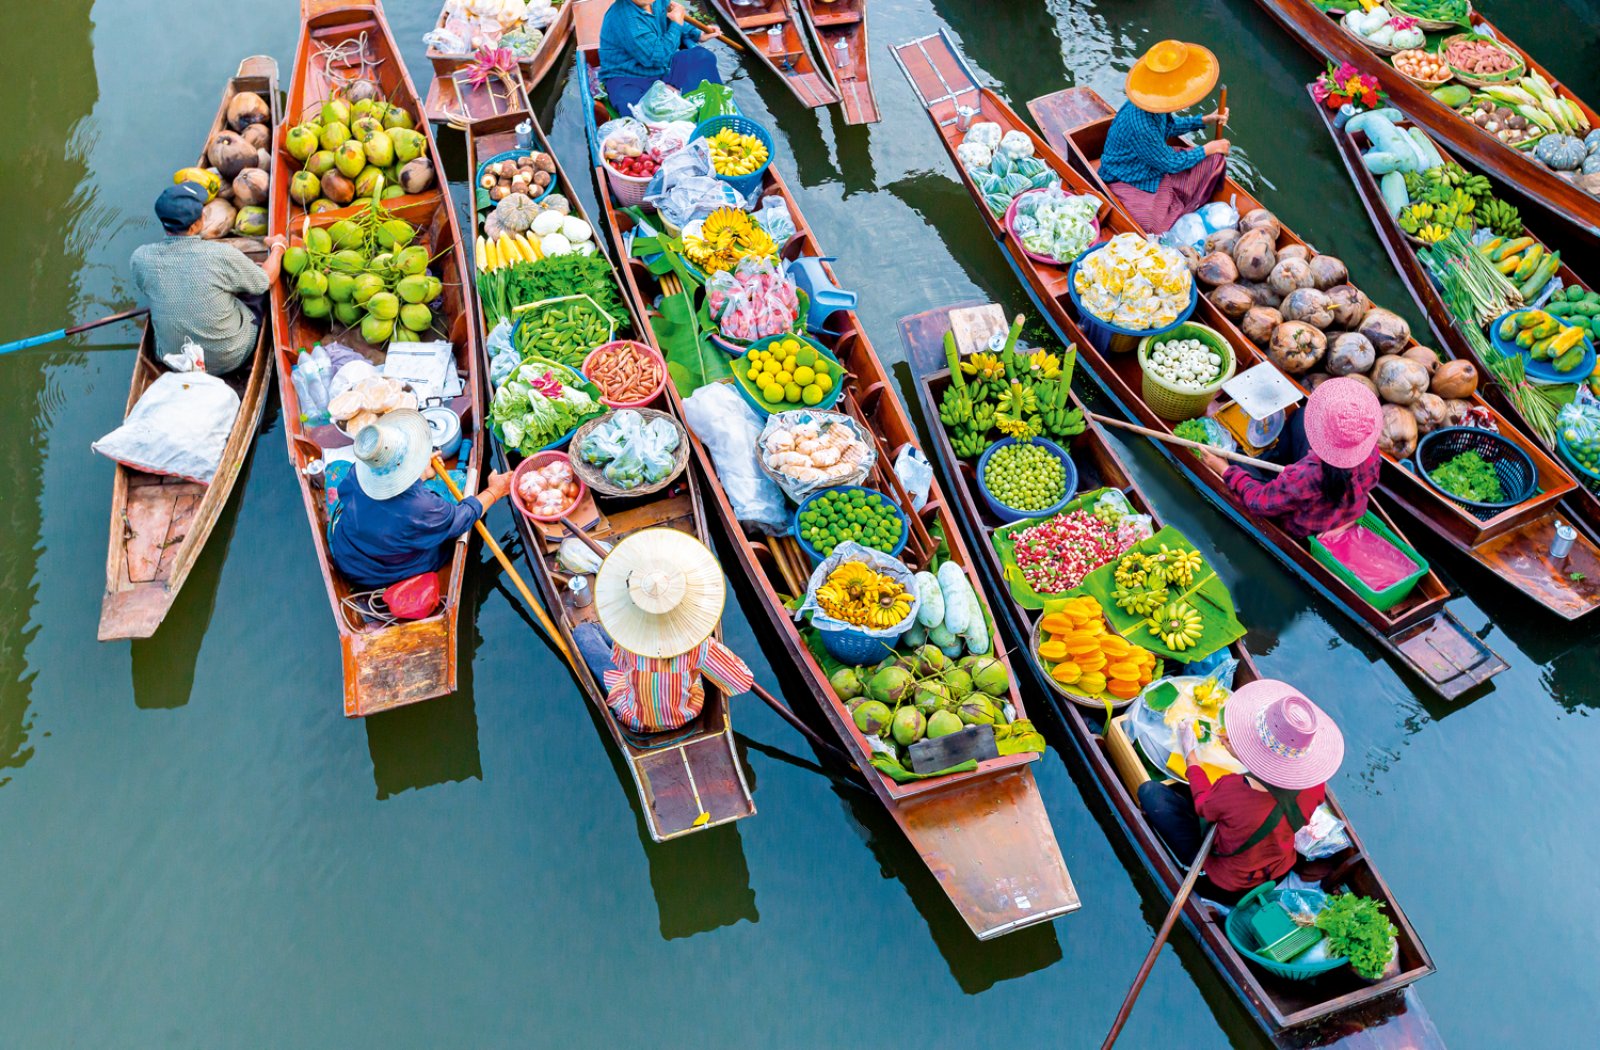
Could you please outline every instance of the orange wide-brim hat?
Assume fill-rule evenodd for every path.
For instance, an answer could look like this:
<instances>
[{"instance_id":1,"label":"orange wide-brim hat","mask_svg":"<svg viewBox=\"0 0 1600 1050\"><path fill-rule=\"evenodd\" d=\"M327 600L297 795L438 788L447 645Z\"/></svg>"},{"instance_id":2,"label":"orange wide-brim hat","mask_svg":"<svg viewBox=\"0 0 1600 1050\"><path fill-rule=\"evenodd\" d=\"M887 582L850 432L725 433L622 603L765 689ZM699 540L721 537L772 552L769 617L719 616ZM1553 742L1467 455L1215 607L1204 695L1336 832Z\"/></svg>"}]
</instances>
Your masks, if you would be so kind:
<instances>
[{"instance_id":1,"label":"orange wide-brim hat","mask_svg":"<svg viewBox=\"0 0 1600 1050\"><path fill-rule=\"evenodd\" d=\"M1164 40L1151 47L1131 69L1126 79L1125 94L1134 105L1147 112L1168 113L1188 108L1206 97L1218 81L1220 69L1216 56L1206 47L1174 40Z\"/></svg>"}]
</instances>

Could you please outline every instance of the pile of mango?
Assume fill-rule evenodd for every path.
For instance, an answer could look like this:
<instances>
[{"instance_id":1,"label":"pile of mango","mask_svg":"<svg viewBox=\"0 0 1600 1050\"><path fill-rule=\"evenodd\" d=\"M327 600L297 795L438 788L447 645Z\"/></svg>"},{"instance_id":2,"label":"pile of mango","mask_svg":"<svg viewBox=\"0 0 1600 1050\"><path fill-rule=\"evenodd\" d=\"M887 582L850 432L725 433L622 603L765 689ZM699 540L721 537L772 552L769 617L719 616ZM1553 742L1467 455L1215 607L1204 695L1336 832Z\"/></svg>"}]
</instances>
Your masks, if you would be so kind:
<instances>
[{"instance_id":1,"label":"pile of mango","mask_svg":"<svg viewBox=\"0 0 1600 1050\"><path fill-rule=\"evenodd\" d=\"M1067 599L1061 609L1045 614L1040 625L1042 639L1037 652L1051 678L1074 693L1092 698L1106 694L1122 700L1131 700L1153 680L1158 670L1158 662L1153 653L1110 631L1106 626L1101 605L1090 595Z\"/></svg>"},{"instance_id":2,"label":"pile of mango","mask_svg":"<svg viewBox=\"0 0 1600 1050\"><path fill-rule=\"evenodd\" d=\"M1526 310L1510 314L1500 322L1497 334L1501 340L1528 351L1532 360L1549 361L1557 372L1571 372L1579 367L1584 356L1584 340L1590 331L1589 327L1565 323L1545 310ZM1575 381L1586 377L1573 376Z\"/></svg>"}]
</instances>

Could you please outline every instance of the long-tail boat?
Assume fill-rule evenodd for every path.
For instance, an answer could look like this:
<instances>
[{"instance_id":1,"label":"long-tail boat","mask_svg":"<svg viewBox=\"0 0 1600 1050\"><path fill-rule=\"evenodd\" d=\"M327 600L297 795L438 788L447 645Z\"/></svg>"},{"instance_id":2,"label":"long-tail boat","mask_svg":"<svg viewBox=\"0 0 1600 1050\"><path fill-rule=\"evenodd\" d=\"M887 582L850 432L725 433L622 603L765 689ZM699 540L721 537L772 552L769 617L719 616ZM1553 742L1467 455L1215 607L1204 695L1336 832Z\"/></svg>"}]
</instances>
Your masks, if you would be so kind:
<instances>
[{"instance_id":1,"label":"long-tail boat","mask_svg":"<svg viewBox=\"0 0 1600 1050\"><path fill-rule=\"evenodd\" d=\"M1420 478L1410 462L1385 453L1380 485L1384 495L1420 525L1542 607L1570 621L1600 608L1600 549L1591 537L1580 534L1569 558L1556 560L1548 555L1558 527L1571 518L1565 503L1582 492L1566 468L1478 394L1466 399L1490 418L1495 428L1527 454L1537 473L1537 490L1520 504L1480 517ZM1049 141L1094 179L1097 191L1120 209L1115 197L1098 177L1098 160L1112 116L1111 108L1091 89L1070 89L1030 102L1030 110ZM1242 370L1267 358L1207 296L1201 295L1195 317L1227 338ZM1214 199L1233 203L1241 215L1263 205L1230 177L1223 180ZM1277 247L1306 243L1285 227ZM1299 377L1290 377L1303 392L1308 392ZM1410 339L1408 350L1419 345Z\"/></svg>"},{"instance_id":2,"label":"long-tail boat","mask_svg":"<svg viewBox=\"0 0 1600 1050\"><path fill-rule=\"evenodd\" d=\"M1412 242L1403 233L1383 201L1378 183L1362 162L1364 136L1348 134L1335 127L1325 107L1317 106L1386 252L1423 313L1442 348L1454 358L1472 361L1485 376L1489 376L1488 363L1464 334ZM1501 412L1515 421L1528 437L1538 442L1547 455L1560 456L1547 434L1541 434L1497 381L1479 385L1484 397ZM1593 529L1600 529L1600 492L1577 476L1578 486L1567 505ZM1556 273L1566 287L1592 288L1564 259ZM1470 160L1454 157L1434 142L1444 160L1460 163L1466 171L1480 171ZM1525 222L1521 234L1545 243ZM1409 122L1401 122L1400 127L1410 127ZM1574 566L1567 571L1584 571Z\"/></svg>"},{"instance_id":3,"label":"long-tail boat","mask_svg":"<svg viewBox=\"0 0 1600 1050\"><path fill-rule=\"evenodd\" d=\"M637 792L646 829L655 842L667 841L755 814L755 805L735 749L727 695L708 685L703 711L683 729L656 737L633 734L618 722L607 702L602 667L592 667L579 657L572 674L615 743ZM665 490L631 499L595 493L595 504L605 526L591 529L609 544L645 528L677 528L711 546L699 481L692 469L687 469ZM561 633L569 653L580 657L576 636L587 631L603 638L594 603L574 604L563 581L571 577L556 560L563 529L547 534L515 508L513 514L524 554L540 597ZM510 151L529 148L547 153L556 164L555 182L577 217L589 219L523 96L521 108L471 125L467 132L468 171L476 173L481 162ZM499 470L514 470L522 458L486 430ZM522 145L515 128L525 121L531 126L531 147ZM473 240L479 235L479 210L471 208ZM635 333L643 327L629 302L631 327ZM480 326L485 322L481 308L474 312ZM671 409L663 397L654 408Z\"/></svg>"},{"instance_id":4,"label":"long-tail boat","mask_svg":"<svg viewBox=\"0 0 1600 1050\"><path fill-rule=\"evenodd\" d=\"M158 629L195 564L233 490L254 443L271 382L269 322L264 318L250 363L225 378L239 396L240 404L217 470L208 483L145 472L116 463L113 485L106 581L98 630L99 641L149 637ZM243 59L223 94L221 104L204 142L225 127L229 103L241 92L257 93L269 106L273 131L281 122L282 113L276 61L267 55ZM167 370L157 359L154 326L147 321L143 328L125 412L130 412L152 383ZM231 236L222 239L259 263L267 251L259 239ZM198 166L208 166L203 145Z\"/></svg>"},{"instance_id":5,"label":"long-tail boat","mask_svg":"<svg viewBox=\"0 0 1600 1050\"><path fill-rule=\"evenodd\" d=\"M353 607L354 588L333 568L327 542L328 513L320 474L306 467L345 450L354 442L334 425L307 426L290 375L299 350L336 337L378 361L383 351L362 341L358 331L304 316L282 281L271 290L276 363L290 463L295 469L342 651L345 715L362 716L453 692L457 679L457 622L468 543L464 536L440 574L442 607L426 618L389 624L374 623ZM481 464L483 408L467 260L443 176L443 166L416 93L377 0L303 0L301 29L286 112L291 121L304 118L351 78L375 79L388 103L405 108L427 143L422 156L430 160L437 178L425 192L394 197L382 203L390 213L417 228L417 242L429 248L432 272L443 281L442 300L434 310L435 330L452 343L457 371L464 377L464 391L448 404L461 419L462 449L445 464L465 471L466 490L475 490ZM367 207L367 201L310 216L287 196L291 177L298 166L285 147L286 126L280 126L275 141L270 230L300 245L307 227L326 227Z\"/></svg>"},{"instance_id":6,"label":"long-tail boat","mask_svg":"<svg viewBox=\"0 0 1600 1050\"><path fill-rule=\"evenodd\" d=\"M872 87L866 19L866 0L799 0L801 14L817 46L820 65L838 93L845 120L850 124L875 123L881 118Z\"/></svg>"},{"instance_id":7,"label":"long-tail boat","mask_svg":"<svg viewBox=\"0 0 1600 1050\"><path fill-rule=\"evenodd\" d=\"M1164 441L1157 446L1196 483L1197 489L1321 594L1348 614L1381 648L1412 670L1429 689L1449 699L1458 696L1508 667L1445 608L1451 592L1431 569L1420 579L1410 594L1387 610L1377 610L1312 556L1308 548L1272 521L1249 515L1236 501L1219 474L1204 468L1192 456L1176 454ZM1016 114L996 93L978 85L949 37L939 34L895 46L896 57L919 95L951 159L970 122L991 121L1029 137L1034 153L1057 174L1068 192L1105 196ZM1096 382L1121 409L1147 427L1169 432L1174 428L1143 401L1140 369L1134 354L1102 354L1081 335L1068 294L1068 268L1040 263L1025 254L988 208L971 176L957 160L958 174L1019 278L1063 343L1079 346L1080 359ZM1122 211L1107 205L1100 215L1103 235L1139 231ZM1372 509L1396 535L1404 536L1384 510L1381 500L1374 500Z\"/></svg>"},{"instance_id":8,"label":"long-tail boat","mask_svg":"<svg viewBox=\"0 0 1600 1050\"><path fill-rule=\"evenodd\" d=\"M1342 28L1339 20L1351 4L1328 3L1320 7L1308 0L1257 0L1261 7L1287 32L1309 50L1331 62L1347 62L1376 77L1392 104L1427 128L1436 138L1492 176L1549 210L1556 219L1570 223L1594 243L1600 243L1600 200L1536 160L1529 151L1509 145L1462 117L1458 112L1434 97L1431 90L1399 73L1385 58ZM1489 20L1469 7L1472 32L1491 36L1522 59L1528 72L1545 77L1557 95L1577 108L1592 127L1600 127L1600 114L1554 77ZM1465 26L1448 32L1467 31Z\"/></svg>"},{"instance_id":9,"label":"long-tail boat","mask_svg":"<svg viewBox=\"0 0 1600 1050\"><path fill-rule=\"evenodd\" d=\"M978 491L974 462L959 458L939 418L941 399L950 382L944 338L953 331L958 354L988 347L990 335L1005 328L1004 312L994 304L935 309L902 319L899 328L923 413L933 435L930 447L951 498L951 506L982 566L992 600L1018 648L1018 661L1028 664L1040 691L1052 698L1071 739L1162 896L1170 900L1186 873L1145 818L1136 798L1138 784L1151 777L1120 724L1113 729L1104 710L1062 697L1032 649L1035 624L1043 611L1026 608L1013 598L991 536L1005 522L988 509ZM1303 1034L1338 1027L1364 1028L1363 1040L1381 1030L1382 1040L1356 1043L1361 1046L1442 1046L1420 1005L1408 992L1402 1009L1395 993L1435 970L1432 959L1351 824L1351 847L1328 860L1331 870L1324 887L1344 887L1379 900L1399 931L1399 972L1376 982L1364 981L1346 968L1313 982L1287 981L1250 964L1231 944L1217 915L1192 896L1182 915L1220 975L1276 1045L1302 1045ZM1161 528L1160 518L1099 426L1091 421L1066 447L1077 470L1079 494L1107 488L1122 492L1134 512L1152 516L1155 531ZM1234 687L1261 676L1243 643L1234 643L1230 653L1238 662ZM1327 803L1350 825L1350 818L1329 790Z\"/></svg>"},{"instance_id":10,"label":"long-tail boat","mask_svg":"<svg viewBox=\"0 0 1600 1050\"><path fill-rule=\"evenodd\" d=\"M711 5L744 43L747 55L752 56L777 75L803 105L812 108L839 103L840 97L830 76L821 70L808 45L806 33L796 13L792 0L710 0ZM596 19L609 4L590 0L591 5L599 8ZM584 37L580 31L580 48Z\"/></svg>"},{"instance_id":11,"label":"long-tail boat","mask_svg":"<svg viewBox=\"0 0 1600 1050\"><path fill-rule=\"evenodd\" d=\"M516 59L522 79L528 90L534 90L555 66L564 51L572 33L575 5L581 0L563 0L557 5L555 18L542 32L541 40L532 54ZM436 85L439 79L449 80L473 57L471 52L448 52L431 45L427 49L426 55L434 70ZM445 29L448 21L448 3L442 4L435 28ZM429 96L429 109L431 118L434 93L431 89Z\"/></svg>"},{"instance_id":12,"label":"long-tail boat","mask_svg":"<svg viewBox=\"0 0 1600 1050\"><path fill-rule=\"evenodd\" d=\"M828 673L802 636L786 603L804 594L812 567L793 536L748 535L740 524L708 451L696 438L693 448L742 574L754 591L775 635L814 698L828 726L976 936L985 940L1077 910L1080 904L1029 765L1041 756L1026 752L985 759L975 769L902 784L875 770L871 747L830 682ZM930 563L943 539L949 556L977 587L977 570L937 483L918 512L891 465L902 450L920 445L916 431L853 311L831 314L823 343L844 366L843 394L833 411L848 413L871 437L876 453L876 467L863 483L891 496L908 514L911 538L900 559L914 568ZM637 231L635 220L616 204L601 166L595 123L610 116L603 103L589 95L587 70L595 66L594 40L578 25L579 74L598 195L609 235L621 258L624 287L647 323L660 316L655 306L669 289L628 249ZM797 229L784 257L824 255L777 169L768 167L759 193L783 200ZM1020 719L1028 716L1013 673L1008 698ZM995 651L1010 673L1010 662L998 647ZM675 383L668 390L683 409ZM643 334L655 345L652 325Z\"/></svg>"}]
</instances>

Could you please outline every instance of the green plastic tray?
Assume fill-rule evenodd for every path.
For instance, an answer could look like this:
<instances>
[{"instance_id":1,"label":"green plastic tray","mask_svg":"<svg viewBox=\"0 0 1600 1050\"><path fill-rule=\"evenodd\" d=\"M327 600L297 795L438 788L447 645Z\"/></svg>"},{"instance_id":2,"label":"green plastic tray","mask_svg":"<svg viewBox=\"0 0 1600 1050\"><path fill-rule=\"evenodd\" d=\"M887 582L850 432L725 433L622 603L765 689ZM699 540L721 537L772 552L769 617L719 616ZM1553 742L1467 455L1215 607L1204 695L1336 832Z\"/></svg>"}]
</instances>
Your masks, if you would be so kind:
<instances>
[{"instance_id":1,"label":"green plastic tray","mask_svg":"<svg viewBox=\"0 0 1600 1050\"><path fill-rule=\"evenodd\" d=\"M1414 573L1381 591L1374 591L1351 570L1341 562L1313 535L1309 540L1309 546L1314 559L1326 567L1338 578L1350 586L1361 599L1379 611L1386 611L1406 597L1429 571L1429 565L1416 550L1398 536L1375 514L1369 511L1357 523L1382 537L1408 557L1418 568Z\"/></svg>"}]
</instances>

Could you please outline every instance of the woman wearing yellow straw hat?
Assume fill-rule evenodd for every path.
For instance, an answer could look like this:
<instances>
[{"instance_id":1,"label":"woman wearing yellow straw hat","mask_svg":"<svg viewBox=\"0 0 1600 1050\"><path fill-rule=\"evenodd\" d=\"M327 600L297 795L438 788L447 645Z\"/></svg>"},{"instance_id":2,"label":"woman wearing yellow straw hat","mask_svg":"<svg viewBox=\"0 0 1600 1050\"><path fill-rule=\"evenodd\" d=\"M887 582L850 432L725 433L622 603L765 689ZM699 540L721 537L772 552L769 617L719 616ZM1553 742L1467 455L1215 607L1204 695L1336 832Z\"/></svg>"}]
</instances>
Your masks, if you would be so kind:
<instances>
[{"instance_id":1,"label":"woman wearing yellow straw hat","mask_svg":"<svg viewBox=\"0 0 1600 1050\"><path fill-rule=\"evenodd\" d=\"M1214 53L1198 45L1168 39L1153 46L1129 72L1124 89L1128 99L1114 117L1103 149L1100 173L1129 214L1150 233L1165 233L1179 217L1208 202L1225 176L1230 142L1222 137L1195 148L1176 148L1168 140L1212 124L1225 127L1228 115L1225 109L1202 117L1179 117L1172 115L1199 102L1209 94L1219 78L1219 65Z\"/></svg>"},{"instance_id":2,"label":"woman wearing yellow straw hat","mask_svg":"<svg viewBox=\"0 0 1600 1050\"><path fill-rule=\"evenodd\" d=\"M726 582L715 556L693 536L668 528L652 528L630 535L618 543L604 559L594 581L596 613L613 643L611 658L613 669L604 673L608 705L622 725L636 734L675 730L698 716L704 704L704 678L731 696L751 690L754 676L740 658L713 637L724 607Z\"/></svg>"}]
</instances>

